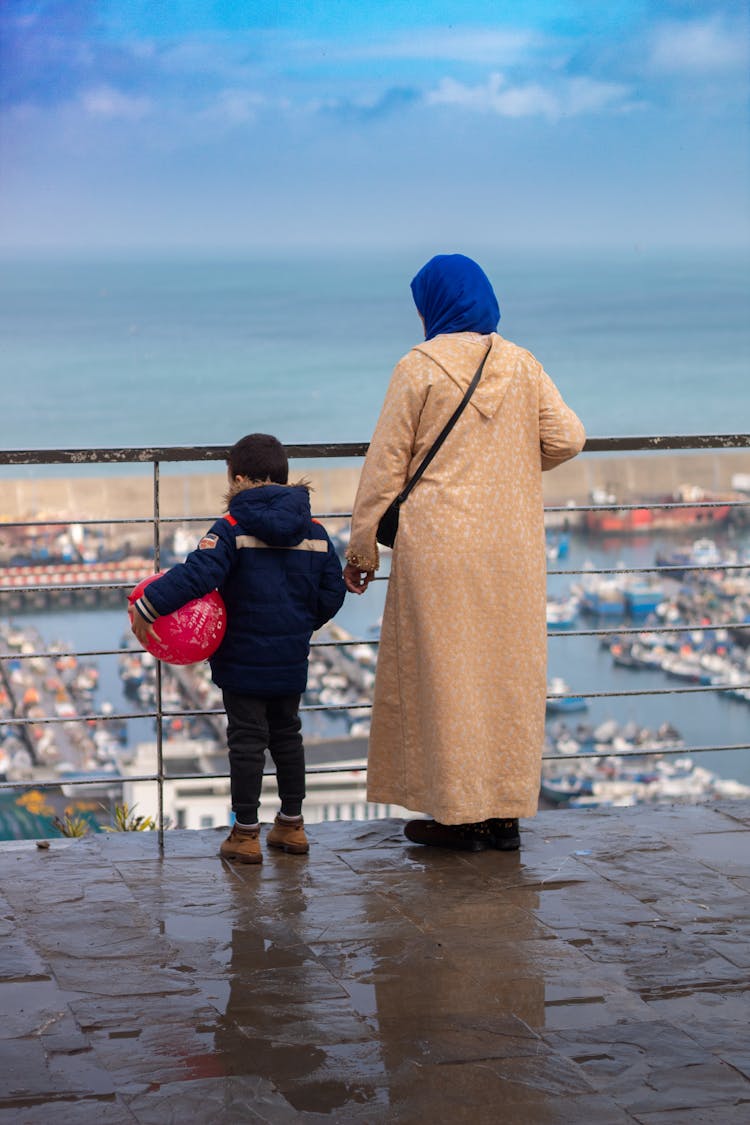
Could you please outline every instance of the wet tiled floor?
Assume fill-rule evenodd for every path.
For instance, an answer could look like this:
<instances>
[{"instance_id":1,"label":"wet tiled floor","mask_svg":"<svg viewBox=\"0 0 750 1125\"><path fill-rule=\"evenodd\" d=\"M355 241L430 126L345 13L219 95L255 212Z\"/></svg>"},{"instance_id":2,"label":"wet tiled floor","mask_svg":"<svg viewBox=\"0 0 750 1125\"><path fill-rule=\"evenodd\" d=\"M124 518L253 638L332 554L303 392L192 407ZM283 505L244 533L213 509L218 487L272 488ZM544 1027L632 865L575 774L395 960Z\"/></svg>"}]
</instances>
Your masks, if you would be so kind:
<instances>
[{"instance_id":1,"label":"wet tiled floor","mask_svg":"<svg viewBox=\"0 0 750 1125\"><path fill-rule=\"evenodd\" d=\"M509 1125L736 1125L750 1121L750 805L727 803L706 807L545 813L525 825L521 854L439 852L408 845L397 821L313 826L310 857L268 853L261 868L224 865L215 854L223 833L169 831L162 860L153 834L139 833L54 841L46 852L27 842L0 846L2 948L0 954L0 1125L166 1125L317 1122L502 1123Z\"/></svg>"}]
</instances>

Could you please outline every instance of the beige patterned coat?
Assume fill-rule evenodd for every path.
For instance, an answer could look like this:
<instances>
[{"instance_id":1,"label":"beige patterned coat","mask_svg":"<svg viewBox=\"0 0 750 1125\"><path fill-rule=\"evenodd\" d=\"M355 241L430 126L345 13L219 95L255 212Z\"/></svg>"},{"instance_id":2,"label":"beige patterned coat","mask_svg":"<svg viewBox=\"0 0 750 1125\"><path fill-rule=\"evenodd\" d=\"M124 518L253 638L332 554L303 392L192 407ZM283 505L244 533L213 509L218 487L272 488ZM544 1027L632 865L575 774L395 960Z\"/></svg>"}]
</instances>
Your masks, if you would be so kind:
<instances>
[{"instance_id":1,"label":"beige patterned coat","mask_svg":"<svg viewBox=\"0 0 750 1125\"><path fill-rule=\"evenodd\" d=\"M546 683L546 571L541 473L577 455L584 442L584 429L533 355L495 334L457 333L437 337L412 349L395 368L363 468L355 502L348 558L364 569L377 568L376 525L381 514L416 469L467 388L489 344L491 348L480 383L444 445L402 508L382 626L368 761L368 799L422 811L447 824L533 815L537 809L544 730Z\"/></svg>"}]
</instances>

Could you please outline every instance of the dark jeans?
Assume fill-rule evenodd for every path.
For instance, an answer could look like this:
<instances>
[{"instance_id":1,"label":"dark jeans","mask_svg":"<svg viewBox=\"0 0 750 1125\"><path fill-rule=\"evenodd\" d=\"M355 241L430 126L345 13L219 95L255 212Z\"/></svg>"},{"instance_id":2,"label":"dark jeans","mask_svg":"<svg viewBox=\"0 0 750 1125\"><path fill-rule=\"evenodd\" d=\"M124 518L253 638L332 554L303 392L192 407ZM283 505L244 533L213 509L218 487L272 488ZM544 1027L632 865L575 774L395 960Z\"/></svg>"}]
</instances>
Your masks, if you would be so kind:
<instances>
[{"instance_id":1,"label":"dark jeans","mask_svg":"<svg viewBox=\"0 0 750 1125\"><path fill-rule=\"evenodd\" d=\"M242 823L251 824L257 822L266 748L270 753L276 767L278 791L281 801L281 811L288 816L300 815L305 792L305 760L299 713L300 696L256 697L223 691L223 699L228 721L227 736L229 755L232 808L236 818Z\"/></svg>"}]
</instances>

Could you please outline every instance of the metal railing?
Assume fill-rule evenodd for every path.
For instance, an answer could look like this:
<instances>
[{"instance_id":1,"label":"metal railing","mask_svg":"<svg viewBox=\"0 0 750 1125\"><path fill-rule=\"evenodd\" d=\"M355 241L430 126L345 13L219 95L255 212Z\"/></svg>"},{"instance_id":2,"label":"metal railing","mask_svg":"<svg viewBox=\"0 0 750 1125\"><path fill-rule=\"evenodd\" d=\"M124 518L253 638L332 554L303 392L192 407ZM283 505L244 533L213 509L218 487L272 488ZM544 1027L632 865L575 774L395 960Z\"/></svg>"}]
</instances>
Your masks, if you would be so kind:
<instances>
[{"instance_id":1,"label":"metal railing","mask_svg":"<svg viewBox=\"0 0 750 1125\"><path fill-rule=\"evenodd\" d=\"M152 527L153 570L161 569L162 541L161 528L170 524L209 523L216 514L168 516L161 515L161 464L225 461L229 446L183 446L103 449L18 450L0 451L0 466L99 465L152 465L152 512L151 516L106 518L17 520L3 522L2 528L67 527L74 523L82 527L148 525ZM163 708L162 666L157 660L154 709L103 714L63 716L0 716L0 727L28 727L94 721L102 723L147 718L156 720L156 772L113 777L112 781L153 782L158 786L158 847L163 848L165 782L227 778L227 773L166 773L164 758L164 721L176 718L222 716L222 709ZM750 434L588 438L583 453L750 449ZM619 624L604 628L548 630L548 637L619 637L647 633L676 634L697 629L750 630L750 620L685 624L623 626ZM571 516L588 512L711 508L750 509L750 499L709 500L545 506L545 512ZM631 690L549 693L548 699L652 696L750 690L750 682ZM652 566L547 570L549 575L606 575L738 571L748 570L747 562L704 565ZM362 458L367 450L367 443L305 443L285 446L289 459ZM122 655L124 649L55 650L0 653L0 669L6 661L69 657L80 659ZM59 778L41 781L0 782L0 792L92 785L91 779ZM68 593L118 591L124 594L132 588L132 582L81 582L64 585ZM7 594L49 593L50 585L33 583L7 586L0 571L0 619L4 616L2 597ZM750 741L734 744L659 749L661 755L750 749ZM369 711L372 703L351 704L306 704L300 711ZM362 645L362 640L313 641L312 649L343 648ZM309 774L341 773L342 765L308 766ZM317 518L346 522L350 512L320 512ZM544 754L543 761L571 760L564 754ZM600 757L599 752L578 752L575 758ZM611 756L627 758L628 753L614 751ZM378 641L367 640L366 644L377 647ZM387 581L387 577L376 576L376 581ZM648 752L640 749L632 757Z\"/></svg>"}]
</instances>

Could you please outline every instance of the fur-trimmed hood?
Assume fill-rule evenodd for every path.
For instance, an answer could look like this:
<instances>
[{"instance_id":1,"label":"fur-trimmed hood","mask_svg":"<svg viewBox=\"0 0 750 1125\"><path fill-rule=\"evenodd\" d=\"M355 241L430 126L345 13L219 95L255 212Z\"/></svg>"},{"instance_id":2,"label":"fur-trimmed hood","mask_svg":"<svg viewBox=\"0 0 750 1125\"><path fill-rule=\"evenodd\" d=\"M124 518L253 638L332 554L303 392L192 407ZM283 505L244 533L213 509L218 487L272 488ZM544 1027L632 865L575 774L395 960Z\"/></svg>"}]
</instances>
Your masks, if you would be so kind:
<instances>
[{"instance_id":1,"label":"fur-trimmed hood","mask_svg":"<svg viewBox=\"0 0 750 1125\"><path fill-rule=\"evenodd\" d=\"M244 491L270 487L285 488L303 488L307 490L308 494L312 492L313 488L309 479L305 477L300 477L297 481L291 482L285 485L278 485L268 481L263 482L259 481L254 481L246 479L230 484L224 496L223 500L225 508L229 509L232 499L240 493Z\"/></svg>"},{"instance_id":2,"label":"fur-trimmed hood","mask_svg":"<svg viewBox=\"0 0 750 1125\"><path fill-rule=\"evenodd\" d=\"M236 482L229 487L225 499L227 514L241 526L244 532L253 536L270 546L286 547L295 545L305 538L311 520L310 497L310 483L303 478L296 482L285 485L248 481Z\"/></svg>"}]
</instances>

